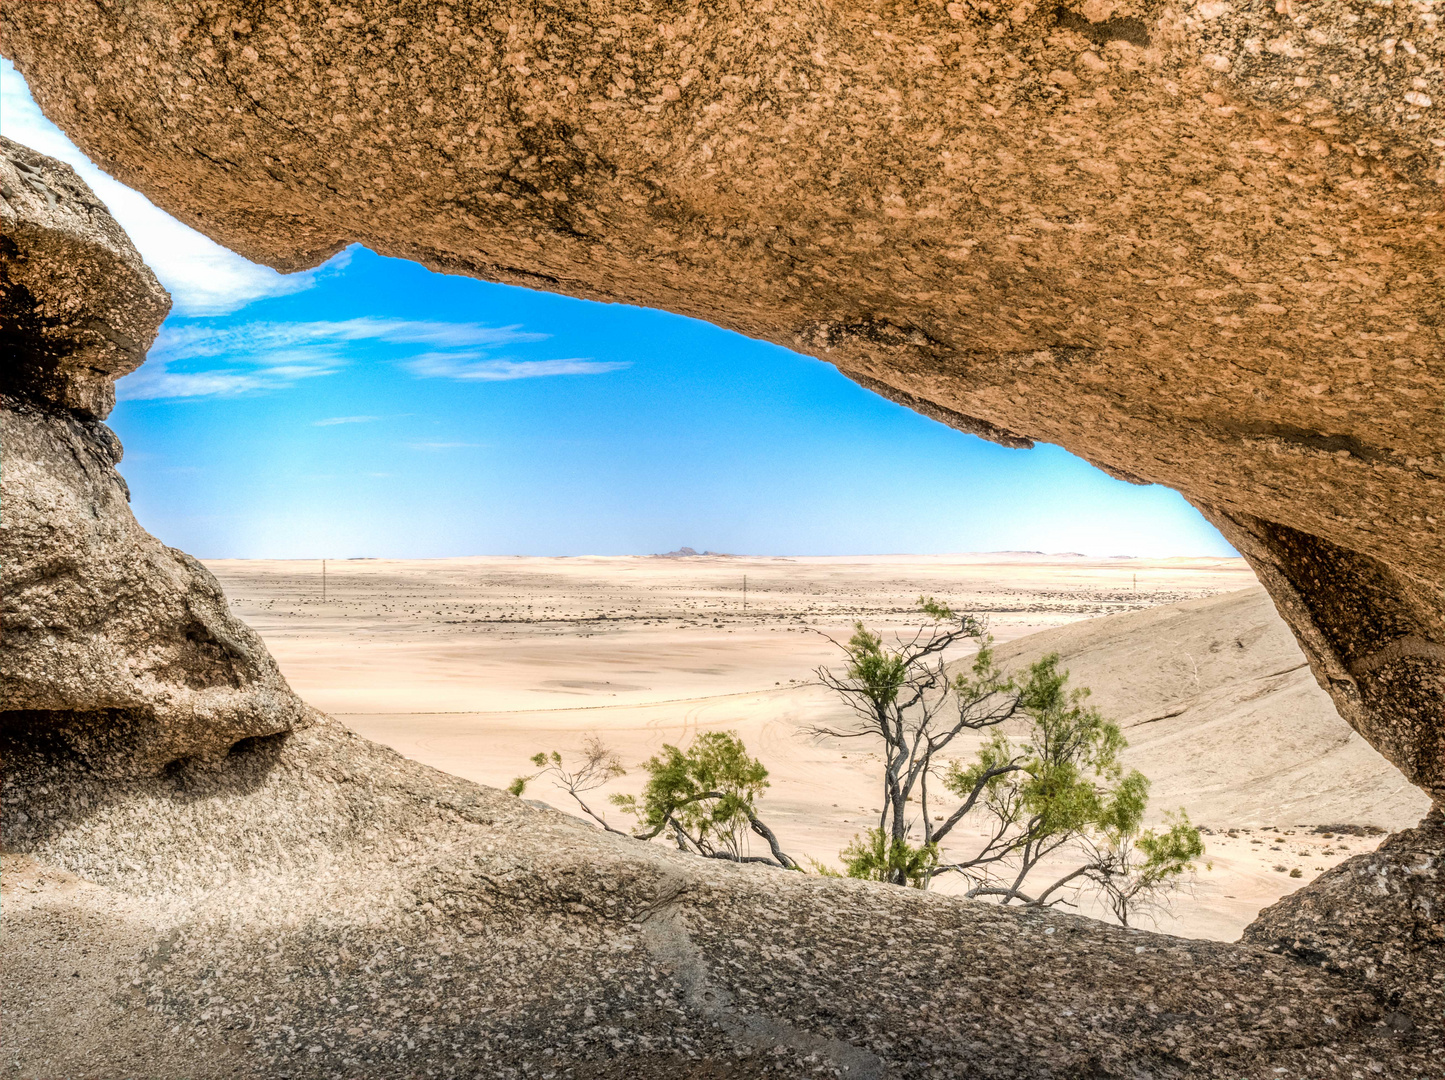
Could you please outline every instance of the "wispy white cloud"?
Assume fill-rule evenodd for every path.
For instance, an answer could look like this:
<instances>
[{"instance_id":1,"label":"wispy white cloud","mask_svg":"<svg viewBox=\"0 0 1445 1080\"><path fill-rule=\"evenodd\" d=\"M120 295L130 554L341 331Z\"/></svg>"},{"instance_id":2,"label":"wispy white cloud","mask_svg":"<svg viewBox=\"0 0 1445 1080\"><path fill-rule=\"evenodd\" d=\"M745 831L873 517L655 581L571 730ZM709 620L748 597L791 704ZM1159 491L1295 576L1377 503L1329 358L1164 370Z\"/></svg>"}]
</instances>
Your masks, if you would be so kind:
<instances>
[{"instance_id":1,"label":"wispy white cloud","mask_svg":"<svg viewBox=\"0 0 1445 1080\"><path fill-rule=\"evenodd\" d=\"M595 361L585 358L556 359L533 361L520 361L508 359L492 359L479 352L427 352L408 360L404 365L420 378L445 378L464 381L502 381L549 376L601 374L631 367L630 362Z\"/></svg>"},{"instance_id":2,"label":"wispy white cloud","mask_svg":"<svg viewBox=\"0 0 1445 1080\"><path fill-rule=\"evenodd\" d=\"M198 323L165 327L150 354L151 358L173 356L200 357L265 352L298 347L370 341L398 344L422 344L445 348L507 345L543 341L550 335L523 331L519 326L491 327L471 322L445 322L364 317L347 320L283 322L250 322L221 326Z\"/></svg>"},{"instance_id":3,"label":"wispy white cloud","mask_svg":"<svg viewBox=\"0 0 1445 1080\"><path fill-rule=\"evenodd\" d=\"M117 382L117 397L124 400L145 400L229 396L258 391L284 389L302 380L334 374L344 365L344 359L335 348L279 349L247 356L247 366L230 366L204 371L173 370L173 365L185 359L170 351L152 352L150 359L138 370Z\"/></svg>"},{"instance_id":4,"label":"wispy white cloud","mask_svg":"<svg viewBox=\"0 0 1445 1080\"><path fill-rule=\"evenodd\" d=\"M430 345L439 349L507 345L544 341L549 335L521 330L520 326L491 327L472 322L447 322L363 317L349 320L290 322L248 322L219 326L206 322L164 325L145 365L117 383L118 397L128 400L201 397L283 389L305 379L334 374L348 363L348 346L369 342L396 345ZM482 354L434 352L425 355L474 357ZM186 370L206 361L213 365L209 371ZM342 417L333 422L358 422Z\"/></svg>"},{"instance_id":5,"label":"wispy white cloud","mask_svg":"<svg viewBox=\"0 0 1445 1080\"><path fill-rule=\"evenodd\" d=\"M311 289L320 276L340 270L351 258L346 250L315 270L285 275L247 260L172 218L140 195L99 170L37 107L23 79L8 60L0 59L0 113L3 117L5 135L37 151L69 163L102 200L172 296L176 314L193 316L227 314L260 299Z\"/></svg>"},{"instance_id":6,"label":"wispy white cloud","mask_svg":"<svg viewBox=\"0 0 1445 1080\"><path fill-rule=\"evenodd\" d=\"M312 426L325 427L349 424L366 423L377 421L381 417L373 416L349 416L345 417L335 417L314 421Z\"/></svg>"}]
</instances>

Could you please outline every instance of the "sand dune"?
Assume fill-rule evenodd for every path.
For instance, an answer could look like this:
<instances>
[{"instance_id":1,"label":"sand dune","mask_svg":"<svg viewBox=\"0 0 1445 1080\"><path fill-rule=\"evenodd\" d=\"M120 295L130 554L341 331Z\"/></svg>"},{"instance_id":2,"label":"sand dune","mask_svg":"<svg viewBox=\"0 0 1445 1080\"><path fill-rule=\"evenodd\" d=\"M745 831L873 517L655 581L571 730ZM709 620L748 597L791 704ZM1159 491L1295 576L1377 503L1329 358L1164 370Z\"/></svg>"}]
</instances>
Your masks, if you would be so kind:
<instances>
[{"instance_id":1,"label":"sand dune","mask_svg":"<svg viewBox=\"0 0 1445 1080\"><path fill-rule=\"evenodd\" d=\"M861 744L808 739L808 725L838 717L839 703L809 681L815 666L838 660L829 637L845 637L855 619L886 633L915 625L916 597L931 594L987 616L1011 664L1056 650L1131 738L1130 760L1153 778L1156 808L1184 805L1209 829L1211 866L1159 928L1187 935L1233 939L1263 906L1376 840L1319 836L1301 827L1346 822L1396 827L1422 815L1424 800L1340 721L1303 666L1303 658L1241 560L1232 559L1112 560L1010 553L964 556L774 559L732 557L361 561L328 564L325 599L317 563L212 562L240 614L261 632L297 692L362 733L426 763L495 787L511 781L538 749L572 750L595 731L633 767L668 742L683 743L702 730L735 729L772 773L762 810L791 853L831 862L851 837L874 822L878 760ZM540 781L527 794L571 811L567 796ZM599 794L640 791L644 777L635 768Z\"/></svg>"},{"instance_id":2,"label":"sand dune","mask_svg":"<svg viewBox=\"0 0 1445 1080\"><path fill-rule=\"evenodd\" d=\"M1230 594L1087 621L1031 635L1002 646L999 657L1009 666L1020 666L1050 651L1061 655L1074 683L1092 688L1092 701L1120 723L1130 743L1128 760L1153 780L1156 802L1189 806L1195 820L1223 828L1357 823L1393 830L1416 823L1428 809L1428 799L1340 719L1328 695L1318 686L1296 642L1263 590L1258 587Z\"/></svg>"}]
</instances>

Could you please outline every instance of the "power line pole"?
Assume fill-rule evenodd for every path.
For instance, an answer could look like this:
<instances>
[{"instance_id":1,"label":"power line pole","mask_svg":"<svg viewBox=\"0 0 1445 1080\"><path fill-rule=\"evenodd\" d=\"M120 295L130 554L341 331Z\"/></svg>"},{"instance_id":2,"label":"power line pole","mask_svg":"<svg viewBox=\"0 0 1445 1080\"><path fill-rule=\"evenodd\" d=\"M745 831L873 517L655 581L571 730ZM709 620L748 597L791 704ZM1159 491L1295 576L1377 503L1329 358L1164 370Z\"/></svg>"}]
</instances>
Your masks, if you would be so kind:
<instances>
[{"instance_id":1,"label":"power line pole","mask_svg":"<svg viewBox=\"0 0 1445 1080\"><path fill-rule=\"evenodd\" d=\"M326 599L327 594L326 579L326 559L323 558L322 563L322 595L323 603Z\"/></svg>"},{"instance_id":2,"label":"power line pole","mask_svg":"<svg viewBox=\"0 0 1445 1080\"><path fill-rule=\"evenodd\" d=\"M743 577L743 612L746 613L747 607L747 578L745 574Z\"/></svg>"}]
</instances>

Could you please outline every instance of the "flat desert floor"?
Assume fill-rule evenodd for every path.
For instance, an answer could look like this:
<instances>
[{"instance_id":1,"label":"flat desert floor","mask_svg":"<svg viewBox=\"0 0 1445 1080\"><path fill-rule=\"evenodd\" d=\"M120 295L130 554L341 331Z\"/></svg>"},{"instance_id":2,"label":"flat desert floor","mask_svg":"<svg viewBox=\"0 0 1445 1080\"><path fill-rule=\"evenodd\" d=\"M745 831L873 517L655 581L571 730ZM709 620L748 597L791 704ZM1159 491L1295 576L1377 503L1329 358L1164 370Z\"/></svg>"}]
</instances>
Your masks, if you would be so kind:
<instances>
[{"instance_id":1,"label":"flat desert floor","mask_svg":"<svg viewBox=\"0 0 1445 1080\"><path fill-rule=\"evenodd\" d=\"M499 788L532 770L528 759L539 750L574 753L590 733L617 751L630 771L594 795L640 792L645 776L636 766L667 743L684 744L702 730L733 730L769 769L771 785L758 807L790 855L836 865L839 849L877 819L879 758L866 741L811 738L810 726L846 719L844 707L814 682L814 669L840 661L837 646L858 622L889 635L917 626L916 600L926 594L986 617L1012 667L1054 650L1127 730L1130 762L1152 777L1155 813L1183 805L1208 831L1208 863L1156 923L1158 930L1230 940L1263 908L1335 863L1379 843L1369 830L1402 828L1423 816L1426 801L1340 721L1242 559L1110 559L1006 553L985 555L774 558L716 556L327 561L283 561L210 561L239 615L261 633L297 693L365 736L450 773ZM541 778L526 795L574 813L569 797ZM982 832L954 833L960 853ZM963 883L950 874L936 887L957 892ZM1078 911L1102 914L1083 897Z\"/></svg>"}]
</instances>

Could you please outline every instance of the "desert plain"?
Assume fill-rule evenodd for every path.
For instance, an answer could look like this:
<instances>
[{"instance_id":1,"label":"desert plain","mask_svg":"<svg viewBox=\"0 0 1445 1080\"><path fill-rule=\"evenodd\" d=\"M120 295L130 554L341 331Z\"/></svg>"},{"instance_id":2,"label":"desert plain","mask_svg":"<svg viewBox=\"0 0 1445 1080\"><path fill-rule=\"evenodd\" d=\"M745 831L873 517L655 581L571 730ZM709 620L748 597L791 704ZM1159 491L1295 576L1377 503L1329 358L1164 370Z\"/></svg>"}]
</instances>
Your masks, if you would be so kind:
<instances>
[{"instance_id":1,"label":"desert plain","mask_svg":"<svg viewBox=\"0 0 1445 1080\"><path fill-rule=\"evenodd\" d=\"M880 787L878 750L865 739L818 738L810 729L847 721L846 707L816 683L816 668L840 663L839 645L858 623L890 636L918 627L917 599L929 595L986 619L1006 666L1014 670L1053 651L1127 736L1126 762L1151 777L1151 818L1181 807L1206 830L1206 858L1167 908L1152 913L1154 928L1183 936L1233 940L1263 907L1424 815L1429 803L1336 715L1283 622L1243 561L1235 558L1105 559L1031 553L977 555L764 558L717 555L558 558L482 557L434 560L208 561L240 616L260 632L297 693L361 734L433 767L497 788L535 771L528 759L541 749L571 755L593 734L618 753L629 772L593 794L597 810L611 793L640 793L646 775L637 766L667 743L684 745L702 730L734 730L771 773L759 810L791 857L833 865L850 838L876 823ZM576 805L544 777L530 783L525 796L574 814ZM967 821L948 847L962 853L982 835L982 822ZM1086 893L1073 898L1081 914L1107 915ZM967 887L955 874L934 884L945 893ZM625 829L630 819L608 807L608 820ZM958 756L971 756L982 736L961 744ZM953 805L946 795L929 812L947 814Z\"/></svg>"}]
</instances>

